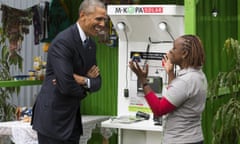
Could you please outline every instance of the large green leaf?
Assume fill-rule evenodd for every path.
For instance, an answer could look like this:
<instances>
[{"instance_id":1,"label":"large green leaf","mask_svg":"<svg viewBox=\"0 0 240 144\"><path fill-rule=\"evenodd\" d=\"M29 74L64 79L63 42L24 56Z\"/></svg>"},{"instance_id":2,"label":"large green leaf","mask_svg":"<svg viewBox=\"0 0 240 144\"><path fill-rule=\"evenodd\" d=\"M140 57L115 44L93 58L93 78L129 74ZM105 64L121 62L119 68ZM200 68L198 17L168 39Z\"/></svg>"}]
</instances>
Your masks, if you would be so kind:
<instances>
[{"instance_id":1,"label":"large green leaf","mask_svg":"<svg viewBox=\"0 0 240 144\"><path fill-rule=\"evenodd\" d=\"M224 44L223 50L228 56L232 58L231 61L231 70L224 72L219 72L216 78L212 80L209 84L208 91L208 96L211 102L217 101L222 99L222 97L228 97L227 103L222 103L217 110L212 123L212 131L213 135L212 142L214 144L236 144L240 143L240 87L240 48L238 40L232 38L228 38Z\"/></svg>"}]
</instances>

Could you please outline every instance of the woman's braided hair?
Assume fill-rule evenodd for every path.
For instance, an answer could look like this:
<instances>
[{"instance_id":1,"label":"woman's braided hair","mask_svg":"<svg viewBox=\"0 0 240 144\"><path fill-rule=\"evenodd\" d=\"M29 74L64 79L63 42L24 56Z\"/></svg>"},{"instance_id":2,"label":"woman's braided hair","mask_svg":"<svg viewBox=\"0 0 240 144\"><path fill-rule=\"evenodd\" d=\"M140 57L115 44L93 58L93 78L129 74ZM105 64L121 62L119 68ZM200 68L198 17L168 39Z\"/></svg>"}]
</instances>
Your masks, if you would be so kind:
<instances>
[{"instance_id":1,"label":"woman's braided hair","mask_svg":"<svg viewBox=\"0 0 240 144\"><path fill-rule=\"evenodd\" d=\"M205 61L205 54L203 46L201 41L199 37L195 35L184 35L180 37L184 39L183 45L183 49L188 51L189 53L187 57L185 58L186 60L186 65L189 66L196 68L198 68L202 66L203 66L203 65Z\"/></svg>"}]
</instances>

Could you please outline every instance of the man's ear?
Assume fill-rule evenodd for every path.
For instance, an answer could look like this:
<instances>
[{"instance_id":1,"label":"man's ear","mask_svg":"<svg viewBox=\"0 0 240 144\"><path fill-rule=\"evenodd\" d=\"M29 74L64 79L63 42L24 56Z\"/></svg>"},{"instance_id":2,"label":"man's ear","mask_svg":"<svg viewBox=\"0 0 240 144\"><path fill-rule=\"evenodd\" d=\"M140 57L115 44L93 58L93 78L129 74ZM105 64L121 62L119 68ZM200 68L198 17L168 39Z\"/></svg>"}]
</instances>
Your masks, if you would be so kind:
<instances>
[{"instance_id":1,"label":"man's ear","mask_svg":"<svg viewBox=\"0 0 240 144\"><path fill-rule=\"evenodd\" d=\"M84 18L85 14L82 10L80 13L79 11L79 16L80 18Z\"/></svg>"},{"instance_id":2,"label":"man's ear","mask_svg":"<svg viewBox=\"0 0 240 144\"><path fill-rule=\"evenodd\" d=\"M81 18L83 16L83 12L79 12L79 17Z\"/></svg>"}]
</instances>

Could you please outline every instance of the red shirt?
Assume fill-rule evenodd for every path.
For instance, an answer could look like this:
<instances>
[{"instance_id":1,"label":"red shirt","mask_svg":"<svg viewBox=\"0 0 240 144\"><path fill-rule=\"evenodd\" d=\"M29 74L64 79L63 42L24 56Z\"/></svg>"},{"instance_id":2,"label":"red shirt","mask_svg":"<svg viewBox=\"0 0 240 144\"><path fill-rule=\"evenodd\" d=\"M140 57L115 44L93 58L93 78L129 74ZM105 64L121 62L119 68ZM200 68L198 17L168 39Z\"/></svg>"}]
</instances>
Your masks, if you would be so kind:
<instances>
[{"instance_id":1,"label":"red shirt","mask_svg":"<svg viewBox=\"0 0 240 144\"><path fill-rule=\"evenodd\" d=\"M146 95L145 94L145 99L146 99L152 111L155 116L161 116L168 113L172 112L176 107L177 106L175 106L168 101L164 96L160 99L156 96L154 92L151 92Z\"/></svg>"}]
</instances>

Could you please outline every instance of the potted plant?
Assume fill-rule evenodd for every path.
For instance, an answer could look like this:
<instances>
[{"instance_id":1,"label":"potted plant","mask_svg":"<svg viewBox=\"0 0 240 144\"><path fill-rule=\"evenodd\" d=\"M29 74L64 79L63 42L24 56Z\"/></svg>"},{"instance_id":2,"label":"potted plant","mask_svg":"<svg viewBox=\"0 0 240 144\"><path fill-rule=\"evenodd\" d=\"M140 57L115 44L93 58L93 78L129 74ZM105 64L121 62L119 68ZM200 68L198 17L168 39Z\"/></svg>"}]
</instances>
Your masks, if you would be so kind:
<instances>
[{"instance_id":1,"label":"potted plant","mask_svg":"<svg viewBox=\"0 0 240 144\"><path fill-rule=\"evenodd\" d=\"M12 80L12 77L10 73L10 67L13 66L18 66L21 71L22 67L22 57L15 51L10 53L9 49L6 43L7 38L5 33L1 27L0 28L0 56L1 54L0 61L0 81L3 81ZM16 106L15 106L9 102L9 98L11 97L13 93L18 92L19 92L20 88L18 87L0 87L0 121L7 121L15 119L15 110Z\"/></svg>"},{"instance_id":2,"label":"potted plant","mask_svg":"<svg viewBox=\"0 0 240 144\"><path fill-rule=\"evenodd\" d=\"M224 72L220 72L215 79L210 82L208 92L208 96L212 104L218 100L224 99L224 102L218 106L212 122L212 144L240 144L240 46L239 41L232 38L229 38L225 41L223 50L231 59L230 70Z\"/></svg>"}]
</instances>

